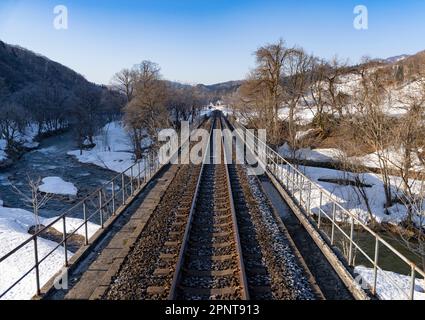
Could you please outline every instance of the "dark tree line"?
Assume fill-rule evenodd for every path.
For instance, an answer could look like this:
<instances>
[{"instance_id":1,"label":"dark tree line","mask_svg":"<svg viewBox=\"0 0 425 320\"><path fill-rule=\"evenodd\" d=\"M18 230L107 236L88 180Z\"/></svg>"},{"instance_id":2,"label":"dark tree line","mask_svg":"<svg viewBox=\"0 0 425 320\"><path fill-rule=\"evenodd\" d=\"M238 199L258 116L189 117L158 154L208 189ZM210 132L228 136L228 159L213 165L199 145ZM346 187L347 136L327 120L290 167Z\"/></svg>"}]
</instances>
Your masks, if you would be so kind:
<instances>
[{"instance_id":1,"label":"dark tree line","mask_svg":"<svg viewBox=\"0 0 425 320\"><path fill-rule=\"evenodd\" d=\"M124 99L120 94L106 87L96 85L87 81L80 75L61 65L27 50L0 42L0 139L6 140L8 150L12 153L21 147L20 139L25 133L29 126L33 126L40 137L67 129L73 129L75 138L80 148L84 147L85 143L92 144L97 129L120 114Z\"/></svg>"}]
</instances>

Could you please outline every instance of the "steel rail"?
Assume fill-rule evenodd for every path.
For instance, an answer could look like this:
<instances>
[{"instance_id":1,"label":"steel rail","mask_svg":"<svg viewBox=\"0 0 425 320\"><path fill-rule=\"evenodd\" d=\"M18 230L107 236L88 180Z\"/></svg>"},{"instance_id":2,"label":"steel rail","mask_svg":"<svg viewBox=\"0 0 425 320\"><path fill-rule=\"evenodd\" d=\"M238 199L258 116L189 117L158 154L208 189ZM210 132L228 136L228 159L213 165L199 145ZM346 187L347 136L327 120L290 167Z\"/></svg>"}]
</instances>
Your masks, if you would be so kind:
<instances>
[{"instance_id":1,"label":"steel rail","mask_svg":"<svg viewBox=\"0 0 425 320\"><path fill-rule=\"evenodd\" d=\"M211 140L213 137L213 133L218 120L221 124L221 117L217 120L217 116L214 116L213 124L212 124L206 150L207 150L204 156L193 199L187 223L185 229L184 235L172 281L171 288L168 298L170 300L175 300L178 296L178 288L182 276L181 272L185 261L185 253L188 247L190 236L190 231L192 230L193 220L198 202L203 175L207 158L211 153ZM232 218L232 228L237 254L237 260L239 271L239 277L241 293L241 297L244 301L249 299L248 284L246 276L237 224L230 179L227 165L224 163L226 175L227 189L229 195L229 199ZM225 159L225 146L224 148L223 137L220 142Z\"/></svg>"}]
</instances>

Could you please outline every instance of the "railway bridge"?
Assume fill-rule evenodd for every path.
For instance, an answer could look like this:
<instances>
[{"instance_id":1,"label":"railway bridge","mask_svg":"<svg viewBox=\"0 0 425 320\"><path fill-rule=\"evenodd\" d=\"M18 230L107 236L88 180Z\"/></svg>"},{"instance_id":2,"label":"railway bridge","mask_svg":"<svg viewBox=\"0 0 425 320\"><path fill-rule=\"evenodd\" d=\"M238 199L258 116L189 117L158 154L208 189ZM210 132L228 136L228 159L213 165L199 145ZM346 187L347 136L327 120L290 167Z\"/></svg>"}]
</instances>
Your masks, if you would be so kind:
<instances>
[{"instance_id":1,"label":"railway bridge","mask_svg":"<svg viewBox=\"0 0 425 320\"><path fill-rule=\"evenodd\" d=\"M193 126L208 130L209 137L203 146L204 152L200 164L182 160L180 164L161 164L155 154L149 155L102 187L53 223L63 222L64 234L56 249L65 249L64 268L44 284L39 273L52 253L42 254L37 251L37 237L42 237L42 231L32 236L23 246L34 246L35 265L5 292L0 293L3 297L28 276L34 281L35 299L163 299L182 300L235 299L239 300L354 299L380 299L380 286L393 286L394 290L399 290L409 299L414 299L415 284L425 273L344 208L335 197L305 176L300 168L283 159L253 132L237 122L216 111ZM402 263L411 281L407 288L399 285L380 265L381 256L394 254ZM264 167L264 175L249 175L251 164L234 162L237 151L257 158L256 166ZM75 216L75 212L83 213L83 224L66 233L66 218ZM89 235L88 228L89 221L95 221L102 227L93 235ZM370 237L375 245L365 247L359 240L359 235ZM222 131L234 133L231 139L214 133ZM187 139L182 146L195 146L194 139ZM66 254L72 246L77 248L71 258ZM24 247L20 247L1 260L9 258ZM79 242L74 240L79 231ZM173 157L183 156L179 151ZM241 146L237 141L245 141Z\"/></svg>"}]
</instances>

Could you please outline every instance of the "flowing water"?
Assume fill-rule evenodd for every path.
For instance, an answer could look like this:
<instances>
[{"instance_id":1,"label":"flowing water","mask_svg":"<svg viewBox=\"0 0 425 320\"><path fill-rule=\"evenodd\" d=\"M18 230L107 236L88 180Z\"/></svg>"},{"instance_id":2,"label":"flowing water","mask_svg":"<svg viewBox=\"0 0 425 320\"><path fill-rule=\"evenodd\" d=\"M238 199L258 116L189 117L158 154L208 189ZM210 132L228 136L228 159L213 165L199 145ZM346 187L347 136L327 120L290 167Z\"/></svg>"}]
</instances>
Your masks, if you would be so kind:
<instances>
[{"instance_id":1,"label":"flowing water","mask_svg":"<svg viewBox=\"0 0 425 320\"><path fill-rule=\"evenodd\" d=\"M50 217L58 215L71 207L89 193L96 189L116 175L117 173L93 165L80 163L74 157L67 155L68 151L77 149L76 144L73 140L71 133L66 133L45 139L40 144L38 149L27 153L12 166L6 169L0 170L0 199L4 201L4 206L25 209L31 212L31 207L24 201L23 196L18 193L12 186L14 186L22 192L28 195L30 194L30 189L28 185L28 177L35 178L43 178L51 176L57 176L68 182L73 183L78 189L78 193L77 197L53 197L41 211L41 215L45 217Z\"/></svg>"}]
</instances>

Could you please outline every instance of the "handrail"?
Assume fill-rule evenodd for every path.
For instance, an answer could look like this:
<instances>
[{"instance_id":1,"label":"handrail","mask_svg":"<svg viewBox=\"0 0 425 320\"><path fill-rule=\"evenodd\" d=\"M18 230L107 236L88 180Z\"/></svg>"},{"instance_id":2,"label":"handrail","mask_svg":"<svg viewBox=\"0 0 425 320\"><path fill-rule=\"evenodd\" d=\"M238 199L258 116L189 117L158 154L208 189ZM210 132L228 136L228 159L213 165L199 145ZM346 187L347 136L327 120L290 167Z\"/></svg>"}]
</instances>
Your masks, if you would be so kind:
<instances>
[{"instance_id":1,"label":"handrail","mask_svg":"<svg viewBox=\"0 0 425 320\"><path fill-rule=\"evenodd\" d=\"M10 286L2 292L0 292L0 300L4 297L15 287L35 270L36 295L40 294L42 285L40 281L39 266L43 262L61 247L65 249L65 261L64 266L68 267L67 247L70 237L74 236L83 227L85 228L84 239L86 245L88 245L91 238L88 233L88 224L92 218L99 216L100 228L103 229L105 222L107 222L118 212L126 208L128 200L138 194L146 185L150 180L164 165L159 163L157 154L151 152L128 168L105 183L76 204L61 214L46 226L31 235L24 241L4 255L0 259L0 264L24 248L31 243L33 243L34 249L34 264L30 267L28 271L21 276ZM37 241L45 231L62 221L63 223L62 228L63 238L55 247L42 257L39 257L39 252ZM84 216L83 221L75 227L69 234L66 229L66 217L71 218L71 214L76 211ZM192 123L190 129L196 128L203 123L204 117L201 117ZM87 204L90 200L93 203L97 203L95 210L87 215L88 211ZM186 137L186 140L182 142L182 146L187 143L190 137ZM176 156L179 151L177 149L170 159ZM106 212L108 220L104 221ZM112 206L110 213L108 210L110 205ZM115 187L119 187L119 192L116 191ZM109 189L111 196L107 197Z\"/></svg>"},{"instance_id":2,"label":"handrail","mask_svg":"<svg viewBox=\"0 0 425 320\"><path fill-rule=\"evenodd\" d=\"M345 238L350 241L349 266L352 262L352 254L353 246L360 250L367 260L373 264L374 270L374 275L372 293L376 295L378 270L383 271L379 264L379 244L381 244L393 253L405 263L411 269L410 292L406 296L410 299L414 300L414 290L416 278L416 273L425 278L425 272L418 267L414 262L407 258L356 216L341 205L334 195L309 178L278 153L257 137L248 129L237 121L234 121L235 126L241 129L246 134L246 139L250 139L253 144L254 151L246 144L254 156L259 144L266 149L266 163L263 162L259 156L257 160L262 163L269 172L273 174L282 186L290 193L290 182L294 191L296 184L300 193L299 200L292 193L291 195L301 208L305 207L304 213L312 213L311 202L311 192L313 188L320 192L321 203L318 209L319 220L318 227L320 231L320 221L321 213L324 213L328 219L332 224L332 233L331 240L325 232L332 245L335 243L333 238L335 227L339 229ZM376 241L375 250L375 257L370 257L353 238L353 230L354 222L373 237ZM339 227L338 222L335 218L338 209L338 215L344 214L351 223L351 229L350 236ZM322 208L322 197L325 197L332 205L332 217L325 212ZM381 274L400 290L406 291L384 272ZM302 193L306 182L309 187L307 202L302 196ZM285 179L282 177L285 170ZM271 166L275 169L270 168L269 161ZM283 165L288 168L282 168Z\"/></svg>"}]
</instances>

